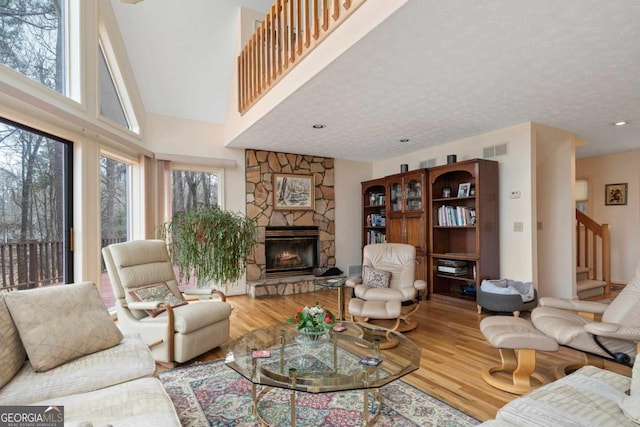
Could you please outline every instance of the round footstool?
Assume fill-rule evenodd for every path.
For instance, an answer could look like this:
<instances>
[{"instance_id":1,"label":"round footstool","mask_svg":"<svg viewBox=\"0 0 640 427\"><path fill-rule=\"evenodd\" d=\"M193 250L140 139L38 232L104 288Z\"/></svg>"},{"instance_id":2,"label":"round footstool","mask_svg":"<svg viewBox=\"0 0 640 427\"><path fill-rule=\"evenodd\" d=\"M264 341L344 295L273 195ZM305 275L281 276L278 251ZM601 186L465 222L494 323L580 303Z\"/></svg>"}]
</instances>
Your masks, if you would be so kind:
<instances>
[{"instance_id":1,"label":"round footstool","mask_svg":"<svg viewBox=\"0 0 640 427\"><path fill-rule=\"evenodd\" d=\"M357 298L352 298L349 302L349 313L353 321L367 325L368 319L380 319L384 320L391 319L397 320L394 328L386 330L384 333L375 333L369 332L368 335L378 335L378 339L384 337L380 344L380 348L385 349L391 348L397 346L399 341L393 332L399 325L402 306L400 300L382 301L367 301ZM368 339L377 337L365 337ZM377 325L369 325L375 327Z\"/></svg>"},{"instance_id":2,"label":"round footstool","mask_svg":"<svg viewBox=\"0 0 640 427\"><path fill-rule=\"evenodd\" d=\"M480 323L480 330L491 345L499 349L502 361L501 366L483 369L482 377L488 384L505 391L520 395L550 381L544 376L535 372L536 362L536 350L545 351L558 351L558 345L556 341L535 329L530 322L522 318L506 316L492 316L483 319ZM502 371L511 374L511 380L498 376Z\"/></svg>"}]
</instances>

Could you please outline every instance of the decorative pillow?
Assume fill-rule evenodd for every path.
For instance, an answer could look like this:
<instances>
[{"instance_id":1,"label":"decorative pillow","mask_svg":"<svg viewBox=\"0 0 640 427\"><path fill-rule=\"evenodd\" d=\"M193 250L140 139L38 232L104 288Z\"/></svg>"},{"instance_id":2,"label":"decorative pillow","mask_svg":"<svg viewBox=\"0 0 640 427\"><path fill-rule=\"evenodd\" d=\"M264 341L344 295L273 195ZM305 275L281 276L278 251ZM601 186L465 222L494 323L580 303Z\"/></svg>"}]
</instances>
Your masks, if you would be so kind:
<instances>
[{"instance_id":1,"label":"decorative pillow","mask_svg":"<svg viewBox=\"0 0 640 427\"><path fill-rule=\"evenodd\" d=\"M124 337L114 322L101 298L96 285L90 282L82 282L74 284L52 286L8 293L5 298L7 306L13 318L33 369L38 372L45 371L85 355L91 354L117 345Z\"/></svg>"},{"instance_id":2,"label":"decorative pillow","mask_svg":"<svg viewBox=\"0 0 640 427\"><path fill-rule=\"evenodd\" d=\"M373 268L368 266L363 266L363 285L381 288L385 288L389 287L391 273L387 271L379 270Z\"/></svg>"},{"instance_id":3,"label":"decorative pillow","mask_svg":"<svg viewBox=\"0 0 640 427\"><path fill-rule=\"evenodd\" d=\"M20 369L23 365L26 357L26 353L23 345L20 339L19 334L8 310L4 298L0 294L0 359L3 363L0 363L0 388L9 382Z\"/></svg>"},{"instance_id":4,"label":"decorative pillow","mask_svg":"<svg viewBox=\"0 0 640 427\"><path fill-rule=\"evenodd\" d=\"M175 296L170 290L166 282L152 285L135 289L128 293L137 301L162 301L170 306L175 307L187 304L187 302ZM163 307L158 309L151 309L145 310L150 316L155 317L166 310Z\"/></svg>"}]
</instances>

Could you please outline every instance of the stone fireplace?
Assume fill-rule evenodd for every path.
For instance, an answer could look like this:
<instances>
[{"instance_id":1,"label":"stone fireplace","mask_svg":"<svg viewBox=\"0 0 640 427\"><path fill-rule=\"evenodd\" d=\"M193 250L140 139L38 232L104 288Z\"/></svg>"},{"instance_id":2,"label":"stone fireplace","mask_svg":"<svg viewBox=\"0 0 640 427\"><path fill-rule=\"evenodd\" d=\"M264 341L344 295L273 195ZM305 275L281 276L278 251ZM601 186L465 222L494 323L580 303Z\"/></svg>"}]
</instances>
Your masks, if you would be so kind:
<instances>
[{"instance_id":1,"label":"stone fireplace","mask_svg":"<svg viewBox=\"0 0 640 427\"><path fill-rule=\"evenodd\" d=\"M314 267L326 268L335 266L335 222L334 171L334 160L330 158L247 149L245 153L246 167L246 212L249 217L256 220L258 227L258 243L247 261L247 282L248 288L261 284L293 283L299 277L299 281L308 281ZM279 278L272 275L272 268L267 266L267 230L275 230L283 227L314 227L317 231L316 258L312 266L296 272L291 270ZM314 177L313 197L314 197L313 209L276 209L273 202L274 192L274 174L294 174ZM298 262L295 255L284 254L281 261L293 264ZM295 285L290 293L297 293ZM248 289L248 294L253 295L253 289Z\"/></svg>"},{"instance_id":2,"label":"stone fireplace","mask_svg":"<svg viewBox=\"0 0 640 427\"><path fill-rule=\"evenodd\" d=\"M266 277L269 278L313 274L313 269L318 266L318 240L319 234L318 227L312 226L295 226L291 227L285 226L283 227L266 227L265 232L265 247Z\"/></svg>"}]
</instances>

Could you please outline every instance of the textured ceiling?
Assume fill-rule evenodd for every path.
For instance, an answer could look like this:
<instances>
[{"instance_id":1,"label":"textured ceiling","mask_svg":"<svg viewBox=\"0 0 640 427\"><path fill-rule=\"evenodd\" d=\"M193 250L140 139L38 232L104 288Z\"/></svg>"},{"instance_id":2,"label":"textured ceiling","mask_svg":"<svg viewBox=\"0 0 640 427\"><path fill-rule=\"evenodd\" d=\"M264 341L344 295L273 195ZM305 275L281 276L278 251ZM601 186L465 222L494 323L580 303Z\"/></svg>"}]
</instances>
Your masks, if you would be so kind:
<instances>
[{"instance_id":1,"label":"textured ceiling","mask_svg":"<svg viewBox=\"0 0 640 427\"><path fill-rule=\"evenodd\" d=\"M636 0L484 0L480 2L465 0L409 0L404 6L247 130L231 142L231 146L310 154L357 160L376 161L528 121L544 124L575 133L585 144L577 148L578 158L640 148L640 2ZM215 109L225 110L228 94L202 100L201 79L190 77L179 83L187 88L173 94L149 71L141 71L137 59L132 58L138 84L142 81L150 89L141 88L147 110L158 113L166 103L178 103L175 110L163 114L202 120L202 104L224 102ZM196 62L183 64L185 77L199 63L196 76L205 74L208 65ZM191 0L172 13L197 14L188 4L200 5L206 1ZM123 28L124 39L131 57L131 29ZM174 31L171 35L177 38L195 37L192 31ZM631 124L615 128L610 123L627 119ZM313 123L327 124L324 130L312 130ZM152 0L159 3L172 4L167 0ZM217 59L211 59L219 67L223 65ZM154 17L145 15L140 19L149 20ZM158 53L147 47L149 55ZM217 121L212 113L208 121ZM153 2L149 0L131 8Z\"/></svg>"}]
</instances>

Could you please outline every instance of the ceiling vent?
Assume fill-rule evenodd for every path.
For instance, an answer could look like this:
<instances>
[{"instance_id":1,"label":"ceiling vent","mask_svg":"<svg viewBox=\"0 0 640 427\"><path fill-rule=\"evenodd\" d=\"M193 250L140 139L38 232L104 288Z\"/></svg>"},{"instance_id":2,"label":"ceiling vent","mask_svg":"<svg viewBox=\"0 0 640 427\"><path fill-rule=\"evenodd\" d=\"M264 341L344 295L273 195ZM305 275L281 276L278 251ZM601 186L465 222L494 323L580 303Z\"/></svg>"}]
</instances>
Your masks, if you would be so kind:
<instances>
[{"instance_id":1,"label":"ceiling vent","mask_svg":"<svg viewBox=\"0 0 640 427\"><path fill-rule=\"evenodd\" d=\"M435 167L436 165L436 160L437 159L434 158L430 159L423 161L420 162L420 168L428 168Z\"/></svg>"},{"instance_id":2,"label":"ceiling vent","mask_svg":"<svg viewBox=\"0 0 640 427\"><path fill-rule=\"evenodd\" d=\"M508 153L508 143L498 144L493 146L483 147L483 158L490 158L507 155Z\"/></svg>"}]
</instances>

